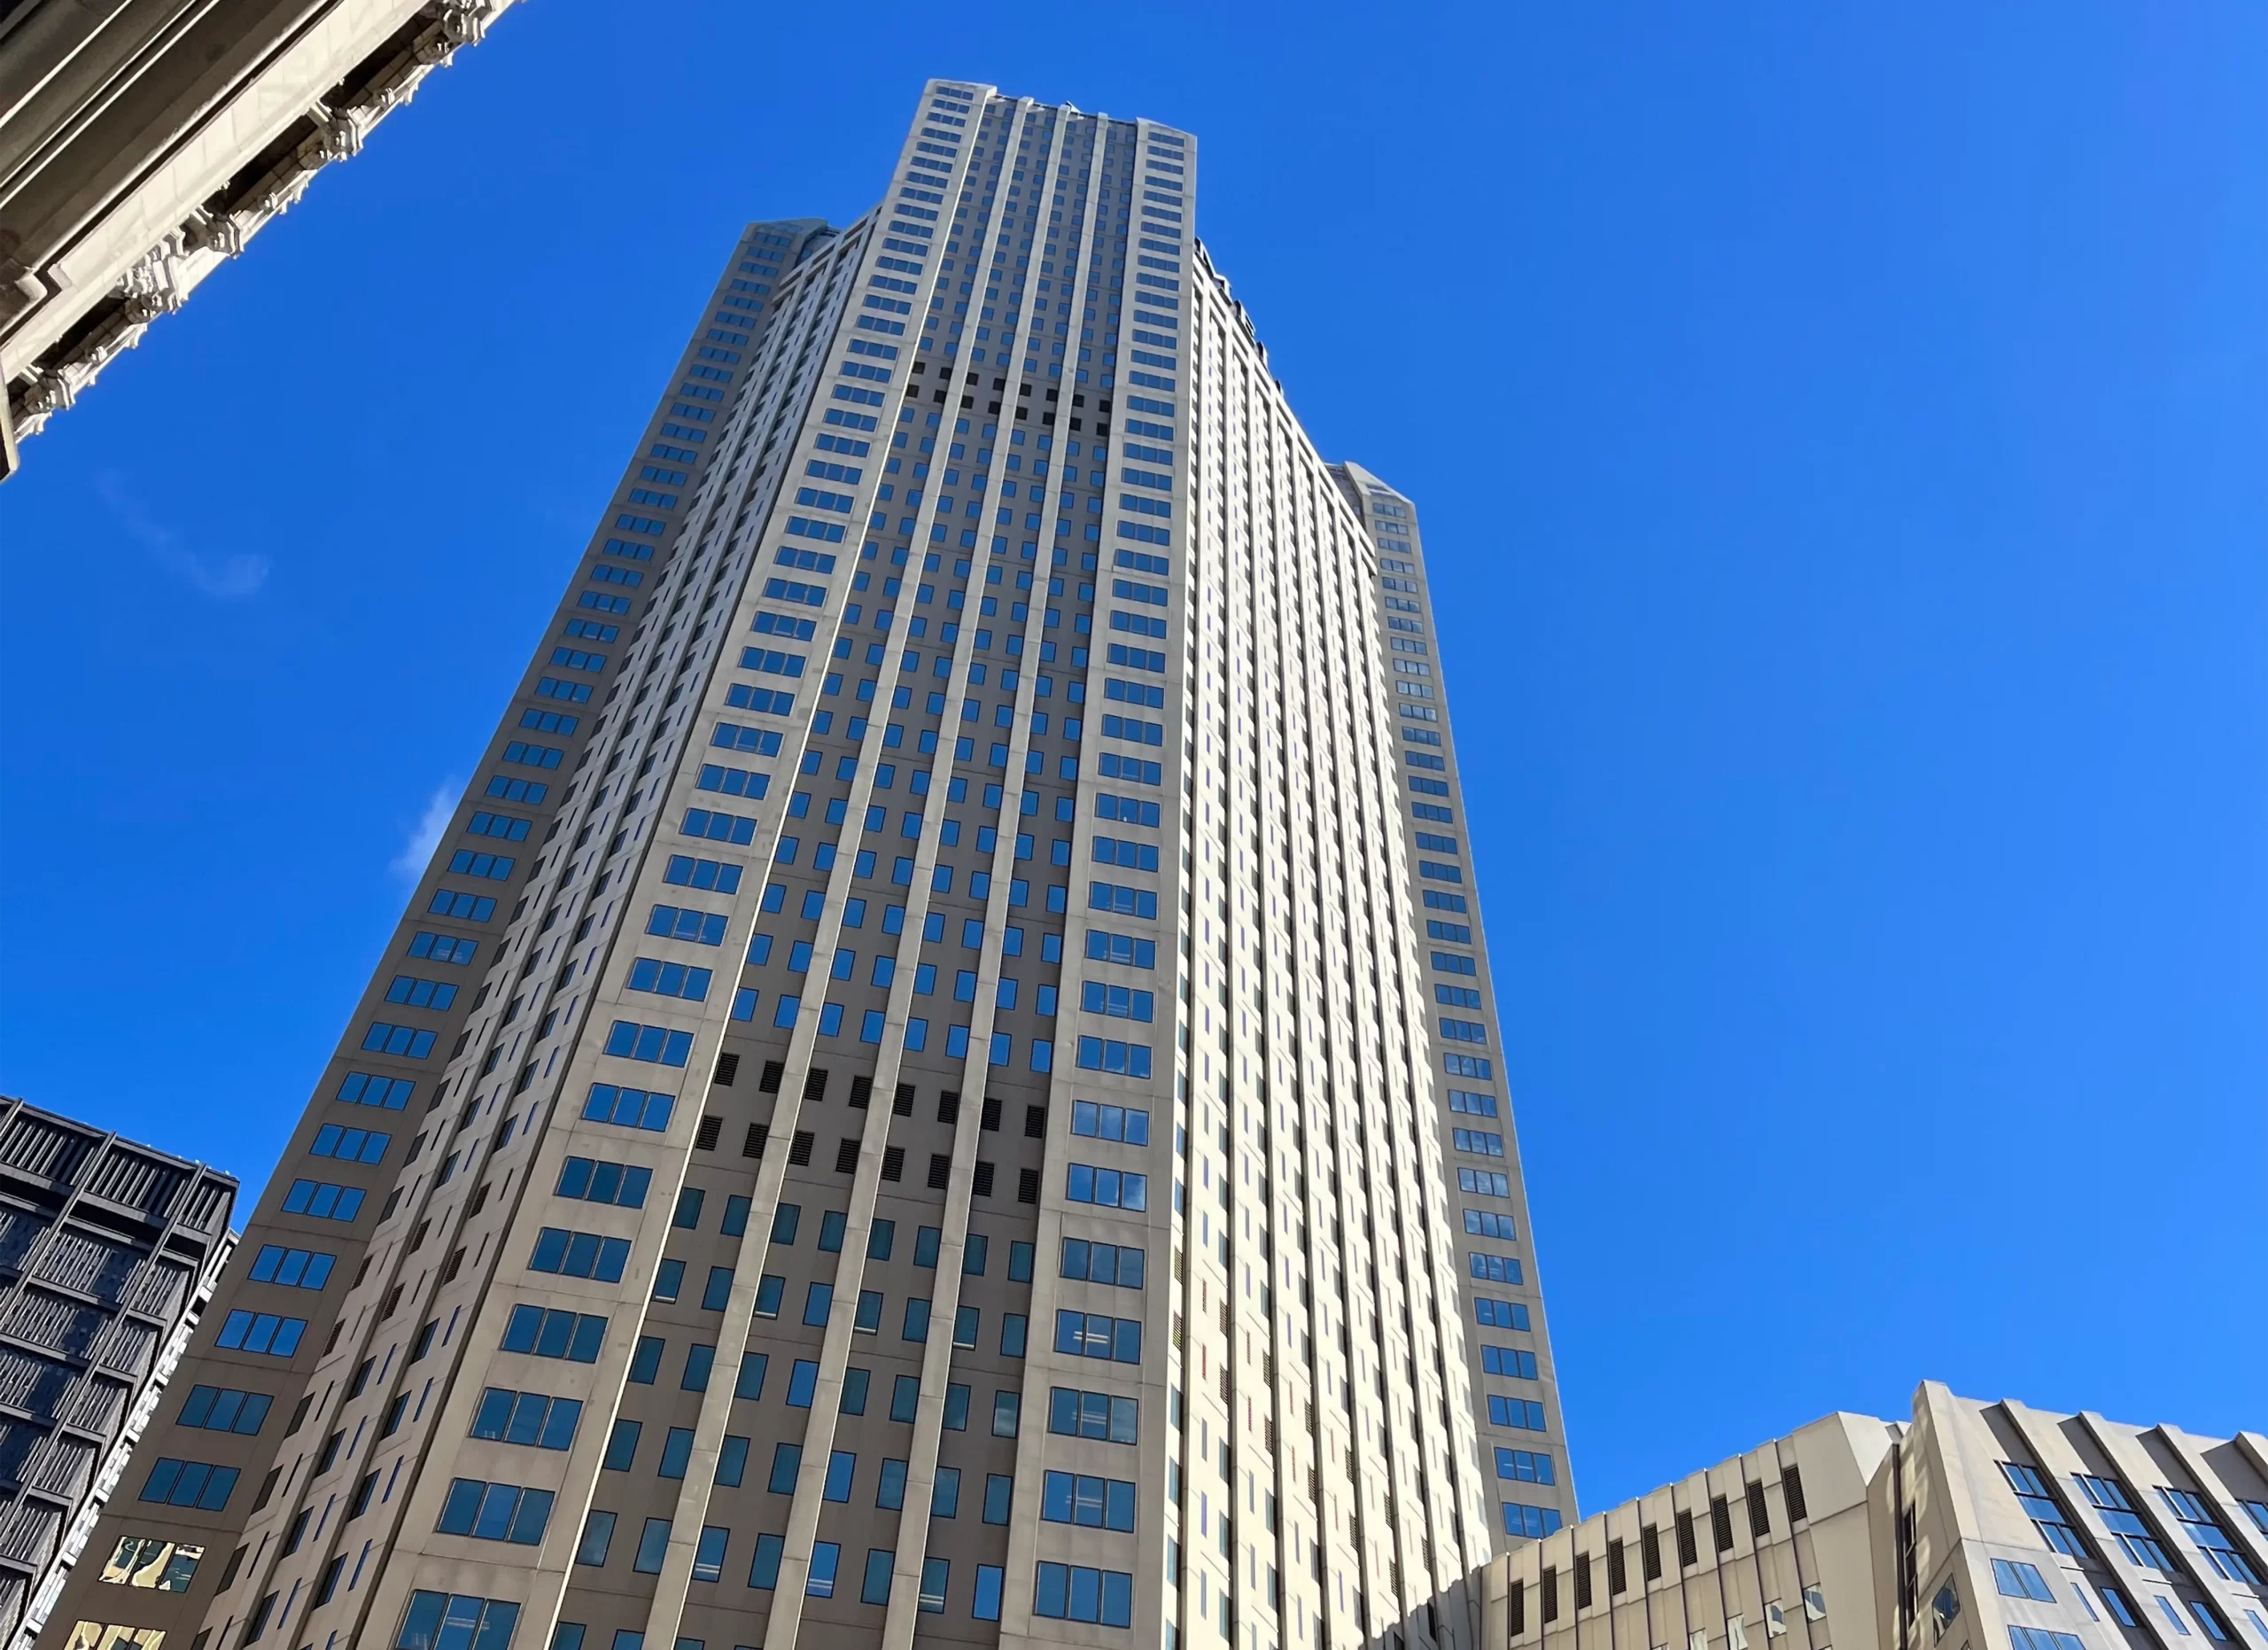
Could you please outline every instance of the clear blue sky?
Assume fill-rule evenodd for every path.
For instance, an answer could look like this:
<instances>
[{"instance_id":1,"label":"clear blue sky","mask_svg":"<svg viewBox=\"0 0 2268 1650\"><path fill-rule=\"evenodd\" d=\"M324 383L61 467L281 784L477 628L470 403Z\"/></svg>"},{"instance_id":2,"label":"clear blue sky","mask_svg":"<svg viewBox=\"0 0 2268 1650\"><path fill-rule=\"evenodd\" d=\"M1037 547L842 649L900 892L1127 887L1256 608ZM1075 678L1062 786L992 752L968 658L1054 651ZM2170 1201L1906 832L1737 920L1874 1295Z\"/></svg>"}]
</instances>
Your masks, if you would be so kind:
<instances>
[{"instance_id":1,"label":"clear blue sky","mask_svg":"<svg viewBox=\"0 0 2268 1650\"><path fill-rule=\"evenodd\" d=\"M400 909L399 857L436 793L463 781L741 224L759 216L856 214L877 195L923 77L940 73L1192 128L1204 144L1200 223L1317 440L1407 489L1423 506L1579 1488L1599 1506L1840 1406L1900 1414L1916 1381L2210 1431L2267 1425L2268 1014L2268 19L2256 4L1566 5L1057 8L992 38L822 6L672 4L630 27L599 0L528 0L36 440L0 498L5 789L0 829L0 1089L263 1177Z\"/></svg>"}]
</instances>

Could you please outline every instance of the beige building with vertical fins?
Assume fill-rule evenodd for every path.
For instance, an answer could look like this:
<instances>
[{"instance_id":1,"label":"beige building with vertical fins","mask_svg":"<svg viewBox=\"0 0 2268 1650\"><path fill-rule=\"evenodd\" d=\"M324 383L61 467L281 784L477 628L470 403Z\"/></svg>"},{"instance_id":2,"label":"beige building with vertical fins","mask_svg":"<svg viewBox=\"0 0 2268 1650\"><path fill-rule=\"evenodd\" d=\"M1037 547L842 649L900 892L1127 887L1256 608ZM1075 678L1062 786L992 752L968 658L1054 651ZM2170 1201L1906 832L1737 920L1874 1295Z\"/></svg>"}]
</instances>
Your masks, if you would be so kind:
<instances>
[{"instance_id":1,"label":"beige building with vertical fins","mask_svg":"<svg viewBox=\"0 0 2268 1650\"><path fill-rule=\"evenodd\" d=\"M219 1429L167 1405L136 1462L96 1537L202 1545L178 1592L116 1584L82 1566L55 1613L91 1645L621 1650L858 1643L1471 1646L1480 1618L1468 1583L1506 1526L1476 1438L1472 1340L1534 1350L1538 1361L1493 1389L1550 1396L1542 1325L1476 1327L1437 1018L1420 900L1371 496L1350 500L1287 408L1250 321L1194 237L1199 143L1174 129L932 81L879 207L849 226L761 222L743 236L258 1210L181 1378L267 1399L264 1424Z\"/></svg>"},{"instance_id":2,"label":"beige building with vertical fins","mask_svg":"<svg viewBox=\"0 0 2268 1650\"><path fill-rule=\"evenodd\" d=\"M1604 1512L1492 1563L1486 1581L1483 1640L1489 1650L1575 1650L1594 1646L1705 1650L2264 1650L2268 1636L2268 1437L2249 1431L2229 1440L1960 1397L1933 1381L1917 1389L1910 1423L1837 1413L1693 1476Z\"/></svg>"},{"instance_id":3,"label":"beige building with vertical fins","mask_svg":"<svg viewBox=\"0 0 2268 1650\"><path fill-rule=\"evenodd\" d=\"M299 200L316 171L358 152L371 129L462 46L477 42L511 0L14 0L0 4L0 479L16 468L17 441L74 403L106 366L275 217Z\"/></svg>"}]
</instances>

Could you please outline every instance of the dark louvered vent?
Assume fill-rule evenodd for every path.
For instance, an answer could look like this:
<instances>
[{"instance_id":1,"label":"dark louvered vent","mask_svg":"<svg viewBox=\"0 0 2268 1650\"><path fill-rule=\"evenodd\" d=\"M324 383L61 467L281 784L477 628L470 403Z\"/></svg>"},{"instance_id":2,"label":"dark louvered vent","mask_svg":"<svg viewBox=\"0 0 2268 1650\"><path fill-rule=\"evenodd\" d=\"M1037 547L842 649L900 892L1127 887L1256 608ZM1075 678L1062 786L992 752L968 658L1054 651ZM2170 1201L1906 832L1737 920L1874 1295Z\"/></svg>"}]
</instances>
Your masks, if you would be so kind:
<instances>
[{"instance_id":1,"label":"dark louvered vent","mask_svg":"<svg viewBox=\"0 0 2268 1650\"><path fill-rule=\"evenodd\" d=\"M914 1086L910 1083L901 1083L896 1086L892 1106L892 1115L898 1117L911 1117L915 1094Z\"/></svg>"},{"instance_id":2,"label":"dark louvered vent","mask_svg":"<svg viewBox=\"0 0 2268 1650\"><path fill-rule=\"evenodd\" d=\"M1805 1520L1808 1517L1798 1467L1791 1463L1783 1467L1782 1476L1783 1498L1788 1516L1791 1522Z\"/></svg>"},{"instance_id":3,"label":"dark louvered vent","mask_svg":"<svg viewBox=\"0 0 2268 1650\"><path fill-rule=\"evenodd\" d=\"M735 1079L740 1058L737 1053L720 1053L716 1063L712 1078L712 1085L718 1086L731 1086Z\"/></svg>"},{"instance_id":4,"label":"dark louvered vent","mask_svg":"<svg viewBox=\"0 0 2268 1650\"><path fill-rule=\"evenodd\" d=\"M803 1099L806 1103L823 1101L830 1073L825 1069L814 1068L807 1072L803 1091Z\"/></svg>"},{"instance_id":5,"label":"dark louvered vent","mask_svg":"<svg viewBox=\"0 0 2268 1650\"><path fill-rule=\"evenodd\" d=\"M865 1109L870 1107L873 1085L873 1078L866 1076L856 1076L851 1079L847 1104L855 1109Z\"/></svg>"},{"instance_id":6,"label":"dark louvered vent","mask_svg":"<svg viewBox=\"0 0 2268 1650\"><path fill-rule=\"evenodd\" d=\"M1019 1171L1017 1202L1025 1204L1036 1204L1038 1199L1041 1172L1036 1168L1023 1168Z\"/></svg>"},{"instance_id":7,"label":"dark louvered vent","mask_svg":"<svg viewBox=\"0 0 2268 1650\"><path fill-rule=\"evenodd\" d=\"M997 1097L986 1096L982 1102L980 1127L984 1130L998 1132L1001 1126L1002 1101Z\"/></svg>"},{"instance_id":8,"label":"dark louvered vent","mask_svg":"<svg viewBox=\"0 0 2268 1650\"><path fill-rule=\"evenodd\" d=\"M779 1093L784 1071L784 1062L774 1060L768 1060L765 1062L760 1077L758 1087L760 1092L775 1094Z\"/></svg>"},{"instance_id":9,"label":"dark louvered vent","mask_svg":"<svg viewBox=\"0 0 2268 1650\"><path fill-rule=\"evenodd\" d=\"M99 1140L96 1138L19 1112L0 1137L0 1162L34 1177L68 1183ZM104 1195L113 1195L112 1190L105 1189Z\"/></svg>"},{"instance_id":10,"label":"dark louvered vent","mask_svg":"<svg viewBox=\"0 0 2268 1650\"><path fill-rule=\"evenodd\" d=\"M905 1148L901 1147L887 1147L884 1153L882 1178L884 1181L896 1182L902 1179L905 1154Z\"/></svg>"},{"instance_id":11,"label":"dark louvered vent","mask_svg":"<svg viewBox=\"0 0 2268 1650\"><path fill-rule=\"evenodd\" d=\"M937 1118L939 1123L949 1125L957 1125L960 1098L957 1091L945 1090L941 1092L938 1101Z\"/></svg>"},{"instance_id":12,"label":"dark louvered vent","mask_svg":"<svg viewBox=\"0 0 2268 1650\"><path fill-rule=\"evenodd\" d=\"M995 1164L981 1160L975 1164L972 1191L973 1196L989 1198L992 1195L995 1172Z\"/></svg>"},{"instance_id":13,"label":"dark louvered vent","mask_svg":"<svg viewBox=\"0 0 2268 1650\"><path fill-rule=\"evenodd\" d=\"M1047 1113L1046 1105L1027 1105L1024 1124L1024 1133L1027 1138L1045 1139Z\"/></svg>"},{"instance_id":14,"label":"dark louvered vent","mask_svg":"<svg viewBox=\"0 0 2268 1650\"><path fill-rule=\"evenodd\" d=\"M742 1156L760 1161L764 1156L768 1136L768 1125L752 1123L748 1127L742 1148Z\"/></svg>"},{"instance_id":15,"label":"dark louvered vent","mask_svg":"<svg viewBox=\"0 0 2268 1650\"><path fill-rule=\"evenodd\" d=\"M835 1171L842 1174L850 1174L855 1172L858 1160L860 1142L857 1137L843 1137L839 1141L835 1164Z\"/></svg>"},{"instance_id":16,"label":"dark louvered vent","mask_svg":"<svg viewBox=\"0 0 2268 1650\"><path fill-rule=\"evenodd\" d=\"M789 1160L790 1165L804 1166L809 1164L814 1140L812 1131L795 1131L791 1140Z\"/></svg>"},{"instance_id":17,"label":"dark louvered vent","mask_svg":"<svg viewBox=\"0 0 2268 1650\"><path fill-rule=\"evenodd\" d=\"M704 1115L698 1125L695 1142L695 1149L702 1151L713 1151L718 1145L723 1125L723 1117L714 1115Z\"/></svg>"},{"instance_id":18,"label":"dark louvered vent","mask_svg":"<svg viewBox=\"0 0 2268 1650\"><path fill-rule=\"evenodd\" d=\"M950 1180L951 1157L944 1154L931 1154L927 1179L927 1187L933 1190L943 1190L947 1188Z\"/></svg>"}]
</instances>

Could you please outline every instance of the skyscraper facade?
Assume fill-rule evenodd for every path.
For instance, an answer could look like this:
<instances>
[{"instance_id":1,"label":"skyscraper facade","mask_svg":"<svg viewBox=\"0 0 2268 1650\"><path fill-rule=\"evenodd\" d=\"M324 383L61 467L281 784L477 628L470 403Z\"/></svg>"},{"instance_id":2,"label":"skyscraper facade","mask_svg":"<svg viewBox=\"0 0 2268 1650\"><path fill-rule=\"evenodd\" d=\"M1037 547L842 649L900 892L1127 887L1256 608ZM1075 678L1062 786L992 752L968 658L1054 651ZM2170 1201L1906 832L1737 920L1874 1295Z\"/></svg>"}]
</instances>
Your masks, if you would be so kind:
<instances>
[{"instance_id":1,"label":"skyscraper facade","mask_svg":"<svg viewBox=\"0 0 2268 1650\"><path fill-rule=\"evenodd\" d=\"M356 153L377 122L409 101L429 74L483 33L512 0L242 0L225 5L184 0L23 0L0 6L0 479L15 468L17 435L35 433L86 389L106 366L305 191L316 171Z\"/></svg>"},{"instance_id":2,"label":"skyscraper facade","mask_svg":"<svg viewBox=\"0 0 2268 1650\"><path fill-rule=\"evenodd\" d=\"M1509 1089L1504 1082L1488 957L1471 855L1468 825L1416 504L1356 463L1337 464L1333 471L1378 545L1379 620L1404 789L1405 852L1429 992L1430 1065L1439 1089L1436 1121L1454 1196L1464 1298L1461 1319L1475 1330L1465 1345L1483 1471L1493 1479L1500 1547L1550 1534L1574 1514L1575 1502Z\"/></svg>"},{"instance_id":3,"label":"skyscraper facade","mask_svg":"<svg viewBox=\"0 0 2268 1650\"><path fill-rule=\"evenodd\" d=\"M449 1646L789 1646L804 1641L1470 1646L1480 1619L1465 1583L1502 1526L1476 1454L1462 1232L1418 922L1373 536L1286 407L1250 321L1192 236L1199 146L1187 133L932 81L880 206L851 225L757 224L742 239L248 1232L213 1317L277 1327L198 1338L185 1377L270 1397L264 1426L218 1433L162 1410L145 1452L237 1473L234 1492L187 1500L130 1473L97 1536L204 1543L212 1558L175 1594L75 1580L61 1611L135 1644Z\"/></svg>"}]
</instances>

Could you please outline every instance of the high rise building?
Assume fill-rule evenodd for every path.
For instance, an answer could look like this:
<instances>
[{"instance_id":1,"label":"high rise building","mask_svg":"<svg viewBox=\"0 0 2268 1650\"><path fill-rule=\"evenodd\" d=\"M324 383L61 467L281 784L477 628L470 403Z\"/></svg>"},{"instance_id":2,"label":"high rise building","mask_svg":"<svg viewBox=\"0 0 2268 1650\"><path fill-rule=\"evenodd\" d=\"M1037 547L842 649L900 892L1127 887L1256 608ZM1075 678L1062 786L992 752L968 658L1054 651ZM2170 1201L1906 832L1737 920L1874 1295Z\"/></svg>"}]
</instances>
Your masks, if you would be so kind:
<instances>
[{"instance_id":1,"label":"high rise building","mask_svg":"<svg viewBox=\"0 0 2268 1650\"><path fill-rule=\"evenodd\" d=\"M1455 1198L1464 1298L1461 1319L1475 1330L1465 1348L1481 1461L1495 1484L1499 1549L1551 1533L1575 1513L1575 1498L1563 1444L1564 1430L1509 1091L1501 1070L1488 956L1470 856L1469 812L1463 795L1417 508L1410 499L1351 462L1333 471L1378 546L1379 621L1403 769L1405 852L1429 986L1430 1064L1441 1090L1435 1118Z\"/></svg>"},{"instance_id":2,"label":"high rise building","mask_svg":"<svg viewBox=\"0 0 2268 1650\"><path fill-rule=\"evenodd\" d=\"M926 90L881 206L849 226L757 224L743 237L255 1217L214 1317L254 1329L199 1335L187 1379L268 1397L264 1426L218 1432L162 1409L145 1453L236 1475L235 1491L190 1498L131 1472L97 1537L206 1545L186 1592L121 1589L81 1571L58 1613L122 1643L605 1650L857 1642L1470 1646L1480 1618L1466 1583L1503 1524L1477 1456L1460 1228L1418 917L1373 538L1286 406L1248 318L1192 236L1199 146L1189 134L936 80ZM1536 1347L1542 1323L1483 1338Z\"/></svg>"},{"instance_id":3,"label":"high rise building","mask_svg":"<svg viewBox=\"0 0 2268 1650\"><path fill-rule=\"evenodd\" d=\"M229 1253L236 1181L225 1174L11 1099L0 1098L0 1643L29 1646L161 1397ZM111 1543L88 1568L114 1570L133 1586L164 1586L183 1561L175 1550Z\"/></svg>"},{"instance_id":4,"label":"high rise building","mask_svg":"<svg viewBox=\"0 0 2268 1650\"><path fill-rule=\"evenodd\" d=\"M273 218L297 202L317 170L358 152L373 126L414 95L427 74L482 34L511 0L244 0L217 5L190 0L18 0L0 6L0 479L16 467L16 437L35 432L87 388L102 370Z\"/></svg>"},{"instance_id":5,"label":"high rise building","mask_svg":"<svg viewBox=\"0 0 2268 1650\"><path fill-rule=\"evenodd\" d=\"M1916 1390L1910 1423L1839 1413L1493 1560L1486 1583L1485 1642L1494 1650L1571 1650L1579 1643L1684 1646L1692 1650L2185 1650L2268 1643L2268 1438L2249 1431L2228 1440L1958 1397L1932 1381Z\"/></svg>"}]
</instances>

